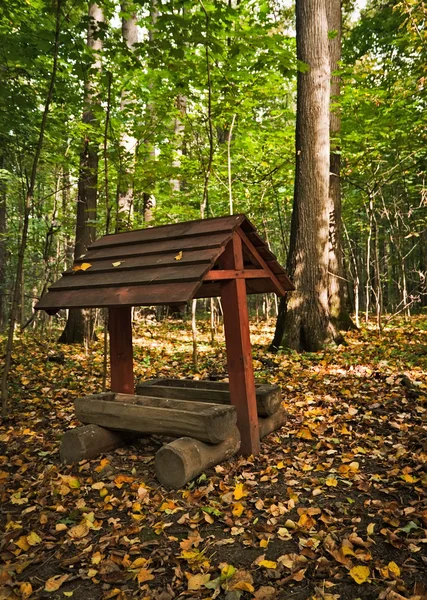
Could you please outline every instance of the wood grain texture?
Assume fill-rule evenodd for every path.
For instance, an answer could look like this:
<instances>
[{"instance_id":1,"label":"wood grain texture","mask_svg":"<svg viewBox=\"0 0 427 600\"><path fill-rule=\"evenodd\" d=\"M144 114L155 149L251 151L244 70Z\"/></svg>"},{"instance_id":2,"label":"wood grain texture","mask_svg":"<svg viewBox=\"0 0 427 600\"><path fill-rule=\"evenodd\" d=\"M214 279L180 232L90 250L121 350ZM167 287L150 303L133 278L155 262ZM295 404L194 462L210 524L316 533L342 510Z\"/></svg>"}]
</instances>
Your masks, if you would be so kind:
<instances>
[{"instance_id":1,"label":"wood grain texture","mask_svg":"<svg viewBox=\"0 0 427 600\"><path fill-rule=\"evenodd\" d=\"M236 423L236 412L233 406L223 406L215 404L188 402L171 399L147 397L132 395L123 398L120 394L101 394L77 399L75 405L77 418L83 423L93 423L109 429L121 431L131 431L143 434L162 434L176 437L187 436L214 444L224 441L231 433Z\"/></svg>"},{"instance_id":2,"label":"wood grain texture","mask_svg":"<svg viewBox=\"0 0 427 600\"><path fill-rule=\"evenodd\" d=\"M244 279L221 282L221 296L224 320L224 326L226 342L230 397L232 404L237 408L237 422L241 437L241 452L246 455L255 455L259 453L260 447L256 398L249 327L249 322L246 293L246 285ZM220 264L222 269L243 269L242 241L240 237L235 234L220 258Z\"/></svg>"},{"instance_id":3,"label":"wood grain texture","mask_svg":"<svg viewBox=\"0 0 427 600\"><path fill-rule=\"evenodd\" d=\"M60 450L60 454L61 462L68 464L74 464L84 460L89 460L95 458L101 454L108 452L128 443L132 443L137 438L134 434L109 430L94 424L79 427L66 431L61 439Z\"/></svg>"},{"instance_id":4,"label":"wood grain texture","mask_svg":"<svg viewBox=\"0 0 427 600\"><path fill-rule=\"evenodd\" d=\"M197 381L189 380L165 379L158 379L139 382L136 387L136 393L140 395L175 398L189 401L208 402L212 402L227 405L231 404L228 382ZM255 389L257 408L257 412L259 416L268 416L274 414L281 407L281 391L278 385L256 384Z\"/></svg>"},{"instance_id":5,"label":"wood grain texture","mask_svg":"<svg viewBox=\"0 0 427 600\"><path fill-rule=\"evenodd\" d=\"M239 451L240 445L240 436L239 431L236 426L225 441L215 445L205 443L188 437L183 437L163 446L156 454L155 463L157 480L166 488L179 489L210 467L229 459Z\"/></svg>"},{"instance_id":6,"label":"wood grain texture","mask_svg":"<svg viewBox=\"0 0 427 600\"><path fill-rule=\"evenodd\" d=\"M110 341L110 359L111 391L132 394L134 390L133 361L132 331L131 312L131 307L110 307L108 311L108 325Z\"/></svg>"}]
</instances>

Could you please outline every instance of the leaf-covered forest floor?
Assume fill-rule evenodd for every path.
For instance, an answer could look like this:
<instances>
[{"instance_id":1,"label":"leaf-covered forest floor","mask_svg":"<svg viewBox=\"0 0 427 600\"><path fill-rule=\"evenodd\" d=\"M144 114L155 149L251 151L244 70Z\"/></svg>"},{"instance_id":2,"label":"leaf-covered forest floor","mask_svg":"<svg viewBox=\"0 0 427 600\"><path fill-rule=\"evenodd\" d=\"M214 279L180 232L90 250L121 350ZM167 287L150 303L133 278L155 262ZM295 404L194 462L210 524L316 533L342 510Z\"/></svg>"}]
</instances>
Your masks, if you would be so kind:
<instances>
[{"instance_id":1,"label":"leaf-covered forest floor","mask_svg":"<svg viewBox=\"0 0 427 600\"><path fill-rule=\"evenodd\" d=\"M72 400L81 395L102 391L102 338L88 352L80 346L55 346L55 332L24 335L15 345L11 386L12 418L0 427L0 481L1 487L0 598L153 599L191 598L329 600L427 598L427 316L396 323L380 336L371 328L345 335L348 345L314 354L268 353L266 348L273 334L273 323L251 324L256 376L261 381L281 384L288 425L263 441L260 455L251 460L238 457L207 472L180 491L166 491L154 478L154 457L162 438L148 438L99 458L68 468L59 462L59 439L66 428L76 426ZM190 324L177 321L149 322L134 328L135 370L137 377L192 377ZM199 379L226 375L224 343L210 344L207 322L199 323ZM46 361L51 350L65 352L64 364Z\"/></svg>"}]
</instances>

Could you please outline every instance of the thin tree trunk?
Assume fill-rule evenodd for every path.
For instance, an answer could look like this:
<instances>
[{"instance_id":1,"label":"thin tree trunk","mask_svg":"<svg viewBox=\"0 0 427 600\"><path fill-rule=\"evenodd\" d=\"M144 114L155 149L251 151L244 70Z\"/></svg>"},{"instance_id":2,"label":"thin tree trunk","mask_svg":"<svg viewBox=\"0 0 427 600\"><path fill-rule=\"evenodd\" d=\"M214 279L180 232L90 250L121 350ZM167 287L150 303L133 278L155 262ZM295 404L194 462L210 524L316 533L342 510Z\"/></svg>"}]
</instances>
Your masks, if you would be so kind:
<instances>
[{"instance_id":1,"label":"thin tree trunk","mask_svg":"<svg viewBox=\"0 0 427 600\"><path fill-rule=\"evenodd\" d=\"M193 353L192 357L193 363L193 368L196 373L198 370L198 361L197 338L197 325L196 318L197 304L197 300L193 298L192 303L192 316L191 321L192 331Z\"/></svg>"},{"instance_id":2,"label":"thin tree trunk","mask_svg":"<svg viewBox=\"0 0 427 600\"><path fill-rule=\"evenodd\" d=\"M125 128L121 136L121 151L123 155L122 167L120 175L118 195L116 231L123 231L129 229L132 222L134 206L134 200L133 183L135 156L137 143L136 138L128 131ZM137 20L136 13L132 9L128 0L121 1L122 21L122 38L129 50L133 52L139 40ZM127 90L123 90L122 92L120 109L122 113L126 110L130 103L131 99Z\"/></svg>"},{"instance_id":3,"label":"thin tree trunk","mask_svg":"<svg viewBox=\"0 0 427 600\"><path fill-rule=\"evenodd\" d=\"M341 167L340 160L340 143L341 117L339 103L341 80L340 76L335 74L338 68L341 57L341 47L342 15L341 0L326 0L329 37L329 48L331 75L330 102L330 133L331 141L330 164L329 192L330 206L329 235L329 264L328 269L329 305L331 320L338 329L348 330L355 327L349 315L344 273L342 233L341 187L340 174Z\"/></svg>"},{"instance_id":4,"label":"thin tree trunk","mask_svg":"<svg viewBox=\"0 0 427 600\"><path fill-rule=\"evenodd\" d=\"M0 179L0 333L4 329L7 321L6 298L6 275L7 255L6 234L7 230L6 211L7 188L6 183L3 179ZM5 160L3 152L0 156L0 168L5 169Z\"/></svg>"},{"instance_id":5,"label":"thin tree trunk","mask_svg":"<svg viewBox=\"0 0 427 600\"><path fill-rule=\"evenodd\" d=\"M337 337L336 331L330 319L328 300L329 216L329 119L330 73L326 0L296 0L297 59L309 65L307 72L298 72L297 89L296 161L296 173L288 266L288 272L297 289L281 302L272 348L277 348L282 344L296 350L317 351Z\"/></svg>"},{"instance_id":6,"label":"thin tree trunk","mask_svg":"<svg viewBox=\"0 0 427 600\"><path fill-rule=\"evenodd\" d=\"M209 149L208 160L205 172L203 194L200 210L202 220L208 213L209 193L209 182L211 174L214 155L214 137L213 130L212 107L212 88L211 69L209 51L208 40L210 28L210 18L202 1L203 0L199 0L203 11L205 15L206 34L205 45L206 70L208 94L208 112L207 117L208 131Z\"/></svg>"},{"instance_id":7,"label":"thin tree trunk","mask_svg":"<svg viewBox=\"0 0 427 600\"><path fill-rule=\"evenodd\" d=\"M24 207L24 217L22 233L18 253L18 258L8 331L5 360L1 384L2 412L3 419L7 417L9 412L8 391L8 379L11 363L15 325L18 312L19 304L20 285L23 271L25 252L27 244L30 212L32 205L38 167L43 144L49 110L53 95L56 78L58 61L60 28L61 0L57 0L53 57L53 63L49 87L41 121L38 140L26 193Z\"/></svg>"},{"instance_id":8,"label":"thin tree trunk","mask_svg":"<svg viewBox=\"0 0 427 600\"><path fill-rule=\"evenodd\" d=\"M232 185L232 181L231 158L231 146L232 134L235 122L236 114L234 114L232 120L229 132L227 138L227 163L228 179L229 201L229 212L231 216L233 213L233 204Z\"/></svg>"},{"instance_id":9,"label":"thin tree trunk","mask_svg":"<svg viewBox=\"0 0 427 600\"><path fill-rule=\"evenodd\" d=\"M83 114L83 123L88 129L85 135L84 143L80 158L80 169L78 187L78 194L74 259L78 259L86 253L88 247L96 238L97 185L98 181L98 150L96 146L91 140L90 128L96 124L96 118L93 111L95 90L95 84L93 75L89 73L85 88L85 110ZM89 312L81 309L70 309L66 325L58 341L62 343L81 343L93 334ZM101 68L101 61L100 52L102 48L102 40L96 34L100 23L104 22L103 10L95 2L89 6L89 20L87 42L88 47L94 52L93 72L99 72Z\"/></svg>"}]
</instances>

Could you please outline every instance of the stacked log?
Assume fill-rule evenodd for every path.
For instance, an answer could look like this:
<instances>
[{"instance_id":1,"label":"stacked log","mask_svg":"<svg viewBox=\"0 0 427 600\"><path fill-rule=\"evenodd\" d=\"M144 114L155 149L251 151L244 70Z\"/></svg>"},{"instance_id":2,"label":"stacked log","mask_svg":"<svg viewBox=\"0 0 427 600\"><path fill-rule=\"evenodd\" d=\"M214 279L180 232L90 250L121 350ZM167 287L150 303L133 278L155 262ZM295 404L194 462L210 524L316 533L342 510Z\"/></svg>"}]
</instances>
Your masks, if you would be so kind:
<instances>
[{"instance_id":1,"label":"stacked log","mask_svg":"<svg viewBox=\"0 0 427 600\"><path fill-rule=\"evenodd\" d=\"M180 488L209 468L234 456L240 450L240 434L236 425L236 408L230 404L230 396L227 383L169 379L144 382L137 386L137 394L102 393L77 399L75 403L77 417L85 425L66 432L62 438L60 454L62 462L71 463L92 458L130 442L145 434L157 434L179 438L163 446L157 453L155 461L157 480L167 488ZM287 416L281 405L280 387L268 385L256 385L256 391L260 439L284 425Z\"/></svg>"}]
</instances>

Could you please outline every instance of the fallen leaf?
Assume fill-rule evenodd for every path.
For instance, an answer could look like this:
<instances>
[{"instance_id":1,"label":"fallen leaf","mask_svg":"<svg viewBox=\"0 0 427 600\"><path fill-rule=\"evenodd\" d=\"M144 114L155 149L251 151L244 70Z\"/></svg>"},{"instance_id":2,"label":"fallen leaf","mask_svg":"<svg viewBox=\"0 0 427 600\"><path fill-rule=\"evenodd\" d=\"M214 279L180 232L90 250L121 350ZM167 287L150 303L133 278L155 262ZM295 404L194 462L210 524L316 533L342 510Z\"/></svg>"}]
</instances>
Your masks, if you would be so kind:
<instances>
[{"instance_id":1,"label":"fallen leaf","mask_svg":"<svg viewBox=\"0 0 427 600\"><path fill-rule=\"evenodd\" d=\"M269 560L263 560L257 564L260 564L258 565L268 569L276 569L277 565L277 562Z\"/></svg>"},{"instance_id":2,"label":"fallen leaf","mask_svg":"<svg viewBox=\"0 0 427 600\"><path fill-rule=\"evenodd\" d=\"M137 579L139 583L143 583L154 579L154 575L151 572L151 571L146 568L141 568L139 572L138 571Z\"/></svg>"},{"instance_id":3,"label":"fallen leaf","mask_svg":"<svg viewBox=\"0 0 427 600\"><path fill-rule=\"evenodd\" d=\"M239 500L244 497L247 496L247 492L244 489L244 484L240 483L237 483L235 487L233 493L233 495L235 500Z\"/></svg>"},{"instance_id":4,"label":"fallen leaf","mask_svg":"<svg viewBox=\"0 0 427 600\"><path fill-rule=\"evenodd\" d=\"M356 583L361 584L367 581L368 578L370 574L370 570L368 567L359 565L354 567L350 569L349 573L350 575Z\"/></svg>"},{"instance_id":5,"label":"fallen leaf","mask_svg":"<svg viewBox=\"0 0 427 600\"><path fill-rule=\"evenodd\" d=\"M86 520L80 524L73 527L67 532L70 537L74 539L80 539L88 535L89 531L89 527L86 521Z\"/></svg>"},{"instance_id":6,"label":"fallen leaf","mask_svg":"<svg viewBox=\"0 0 427 600\"><path fill-rule=\"evenodd\" d=\"M65 582L69 579L69 574L64 574L66 575L57 575L50 578L46 581L45 586L45 591L50 592L54 592L58 590L62 585Z\"/></svg>"},{"instance_id":7,"label":"fallen leaf","mask_svg":"<svg viewBox=\"0 0 427 600\"><path fill-rule=\"evenodd\" d=\"M33 591L31 583L27 582L22 582L20 585L20 592L23 600L24 600L30 597Z\"/></svg>"},{"instance_id":8,"label":"fallen leaf","mask_svg":"<svg viewBox=\"0 0 427 600\"><path fill-rule=\"evenodd\" d=\"M203 587L205 587L205 584L209 581L211 577L210 574L204 574L200 573L198 574L189 576L188 579L188 590L195 591L195 590L199 590Z\"/></svg>"},{"instance_id":9,"label":"fallen leaf","mask_svg":"<svg viewBox=\"0 0 427 600\"><path fill-rule=\"evenodd\" d=\"M396 576L394 577L399 577L401 573L401 571L398 565L393 561L390 561L387 566L389 571L389 572L394 573L392 574Z\"/></svg>"},{"instance_id":10,"label":"fallen leaf","mask_svg":"<svg viewBox=\"0 0 427 600\"><path fill-rule=\"evenodd\" d=\"M175 260L178 261L180 261L182 259L183 253L182 251L178 251L180 252L175 256Z\"/></svg>"},{"instance_id":11,"label":"fallen leaf","mask_svg":"<svg viewBox=\"0 0 427 600\"><path fill-rule=\"evenodd\" d=\"M118 262L113 262L112 265L113 267L117 267L121 265L123 263L120 261L116 261Z\"/></svg>"},{"instance_id":12,"label":"fallen leaf","mask_svg":"<svg viewBox=\"0 0 427 600\"><path fill-rule=\"evenodd\" d=\"M27 537L26 539L29 545L32 546L39 544L42 540L37 533L33 532L31 532Z\"/></svg>"},{"instance_id":13,"label":"fallen leaf","mask_svg":"<svg viewBox=\"0 0 427 600\"><path fill-rule=\"evenodd\" d=\"M232 514L237 517L240 517L244 511L244 507L241 503L237 502L239 503L235 503L233 507Z\"/></svg>"}]
</instances>

